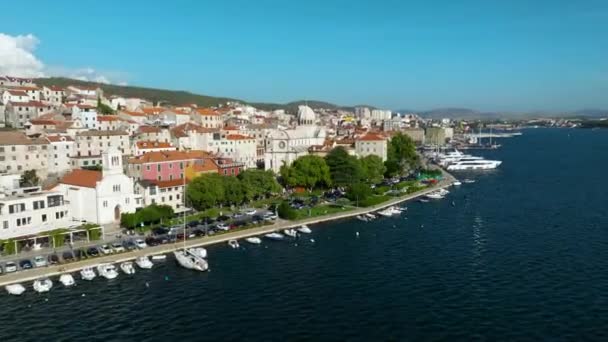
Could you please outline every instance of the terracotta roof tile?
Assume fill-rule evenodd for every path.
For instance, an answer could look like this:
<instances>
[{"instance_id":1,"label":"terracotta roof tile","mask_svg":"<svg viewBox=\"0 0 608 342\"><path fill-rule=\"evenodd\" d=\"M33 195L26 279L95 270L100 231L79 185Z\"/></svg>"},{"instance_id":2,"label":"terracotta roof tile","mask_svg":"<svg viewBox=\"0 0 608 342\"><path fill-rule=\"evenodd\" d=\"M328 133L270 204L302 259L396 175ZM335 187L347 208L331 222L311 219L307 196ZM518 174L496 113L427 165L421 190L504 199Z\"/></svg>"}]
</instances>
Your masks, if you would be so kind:
<instances>
[{"instance_id":1,"label":"terracotta roof tile","mask_svg":"<svg viewBox=\"0 0 608 342\"><path fill-rule=\"evenodd\" d=\"M49 142L55 142L70 141L74 141L72 137L68 136L52 135L46 136L46 138Z\"/></svg>"},{"instance_id":2,"label":"terracotta roof tile","mask_svg":"<svg viewBox=\"0 0 608 342\"><path fill-rule=\"evenodd\" d=\"M209 108L201 108L197 109L197 111L200 115L211 116L216 116L220 115L220 113L213 109Z\"/></svg>"},{"instance_id":3,"label":"terracotta roof tile","mask_svg":"<svg viewBox=\"0 0 608 342\"><path fill-rule=\"evenodd\" d=\"M65 175L60 181L61 184L65 184L70 185L91 188L95 188L97 183L102 180L102 172L98 171L76 169Z\"/></svg>"},{"instance_id":4,"label":"terracotta roof tile","mask_svg":"<svg viewBox=\"0 0 608 342\"><path fill-rule=\"evenodd\" d=\"M245 140L254 139L254 138L247 136L239 134L230 134L226 136L227 141L228 140Z\"/></svg>"},{"instance_id":5,"label":"terracotta roof tile","mask_svg":"<svg viewBox=\"0 0 608 342\"><path fill-rule=\"evenodd\" d=\"M97 121L101 122L105 122L120 121L120 120L117 116L111 115L99 115L101 116L97 116Z\"/></svg>"},{"instance_id":6,"label":"terracotta roof tile","mask_svg":"<svg viewBox=\"0 0 608 342\"><path fill-rule=\"evenodd\" d=\"M365 135L356 139L358 141L382 141L386 138L378 134L373 133L369 133Z\"/></svg>"}]
</instances>

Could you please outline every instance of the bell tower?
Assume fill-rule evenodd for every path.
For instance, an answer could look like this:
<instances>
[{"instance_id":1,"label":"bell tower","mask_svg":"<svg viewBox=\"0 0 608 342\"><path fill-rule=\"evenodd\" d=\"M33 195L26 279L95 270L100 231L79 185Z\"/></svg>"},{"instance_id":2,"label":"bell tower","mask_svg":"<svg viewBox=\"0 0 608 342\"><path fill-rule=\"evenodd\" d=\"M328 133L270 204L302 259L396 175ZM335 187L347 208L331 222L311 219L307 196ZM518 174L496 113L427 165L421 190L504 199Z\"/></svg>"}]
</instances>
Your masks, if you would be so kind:
<instances>
[{"instance_id":1,"label":"bell tower","mask_svg":"<svg viewBox=\"0 0 608 342\"><path fill-rule=\"evenodd\" d=\"M123 174L122 158L122 154L119 150L114 147L111 147L102 153L103 176L105 177L107 175Z\"/></svg>"}]
</instances>

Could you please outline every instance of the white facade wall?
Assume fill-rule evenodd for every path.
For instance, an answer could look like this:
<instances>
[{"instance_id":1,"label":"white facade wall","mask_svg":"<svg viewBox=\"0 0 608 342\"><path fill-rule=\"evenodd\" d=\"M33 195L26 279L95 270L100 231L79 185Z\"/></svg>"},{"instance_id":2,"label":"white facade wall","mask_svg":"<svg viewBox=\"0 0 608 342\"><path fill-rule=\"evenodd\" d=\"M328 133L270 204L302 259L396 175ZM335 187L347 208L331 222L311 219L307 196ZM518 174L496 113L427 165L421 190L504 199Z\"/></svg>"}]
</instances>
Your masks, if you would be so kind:
<instances>
[{"instance_id":1,"label":"white facade wall","mask_svg":"<svg viewBox=\"0 0 608 342\"><path fill-rule=\"evenodd\" d=\"M364 157L370 155L375 155L381 158L383 162L387 160L387 140L376 140L372 141L364 140L356 140L355 143L355 151L356 155L360 157Z\"/></svg>"}]
</instances>

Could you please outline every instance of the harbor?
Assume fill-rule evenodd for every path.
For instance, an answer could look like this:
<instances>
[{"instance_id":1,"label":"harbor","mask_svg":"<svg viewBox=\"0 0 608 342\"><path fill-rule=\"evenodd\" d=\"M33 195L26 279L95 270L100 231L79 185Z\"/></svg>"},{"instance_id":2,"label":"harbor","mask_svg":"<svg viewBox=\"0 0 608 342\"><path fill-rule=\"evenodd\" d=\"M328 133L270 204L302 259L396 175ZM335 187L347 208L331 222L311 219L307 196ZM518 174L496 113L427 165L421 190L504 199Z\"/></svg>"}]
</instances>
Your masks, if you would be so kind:
<instances>
[{"instance_id":1,"label":"harbor","mask_svg":"<svg viewBox=\"0 0 608 342\"><path fill-rule=\"evenodd\" d=\"M271 225L234 231L230 231L220 234L155 246L151 246L138 250L106 255L90 259L75 261L71 263L24 270L17 272L5 274L0 277L0 287L19 283L25 286L34 281L45 278L56 277L66 274L79 272L83 269L105 264L118 264L135 260L140 257L146 257L171 253L179 249L201 247L224 243L231 241L255 237L267 234L330 221L352 218L382 210L404 202L428 195L451 186L458 181L450 174L443 170L443 179L434 185L414 193L392 199L388 201L369 207L361 208L295 221L279 220Z\"/></svg>"}]
</instances>

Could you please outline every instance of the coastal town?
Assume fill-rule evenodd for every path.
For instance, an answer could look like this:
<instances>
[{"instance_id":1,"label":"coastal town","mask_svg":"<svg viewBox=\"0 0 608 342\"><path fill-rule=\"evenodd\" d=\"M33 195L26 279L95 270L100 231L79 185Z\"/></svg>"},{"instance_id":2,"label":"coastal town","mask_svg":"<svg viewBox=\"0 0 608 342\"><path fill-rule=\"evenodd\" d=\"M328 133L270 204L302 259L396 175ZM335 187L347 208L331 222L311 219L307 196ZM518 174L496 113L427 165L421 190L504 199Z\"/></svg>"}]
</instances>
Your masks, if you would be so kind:
<instances>
[{"instance_id":1,"label":"coastal town","mask_svg":"<svg viewBox=\"0 0 608 342\"><path fill-rule=\"evenodd\" d=\"M95 271L88 266L101 264L95 257L122 254L112 262L137 259L137 264L149 265L148 256L178 249L183 240L183 248L227 241L233 247L238 247L237 239L246 238L249 243L259 243L258 235L263 234L270 239L284 239L285 235L307 234L306 224L347 217L355 217L363 221L402 212L397 203L420 196L443 198L442 190L457 181L439 167L449 168L457 164L429 163L447 143L463 148L496 148L491 139L511 133L479 133L473 124L447 119L426 121L417 115L365 107L346 109L313 108L304 103L294 113L281 109L269 111L238 102L219 103L211 108L188 104L153 103L149 100L105 93L101 87L69 86L39 86L31 79L2 76L0 80L0 116L3 128L0 132L0 237L2 284L61 274L67 284L74 283L65 272L81 270L83 279ZM500 162L480 160L467 161L464 155L443 155L446 162L462 160L460 169L495 168ZM206 270L206 250L199 259L184 252L175 255L179 263L188 268ZM110 263L98 269L100 275L114 274ZM35 283L43 291L50 284L46 278ZM480 143L483 137L490 138L489 145Z\"/></svg>"}]
</instances>

